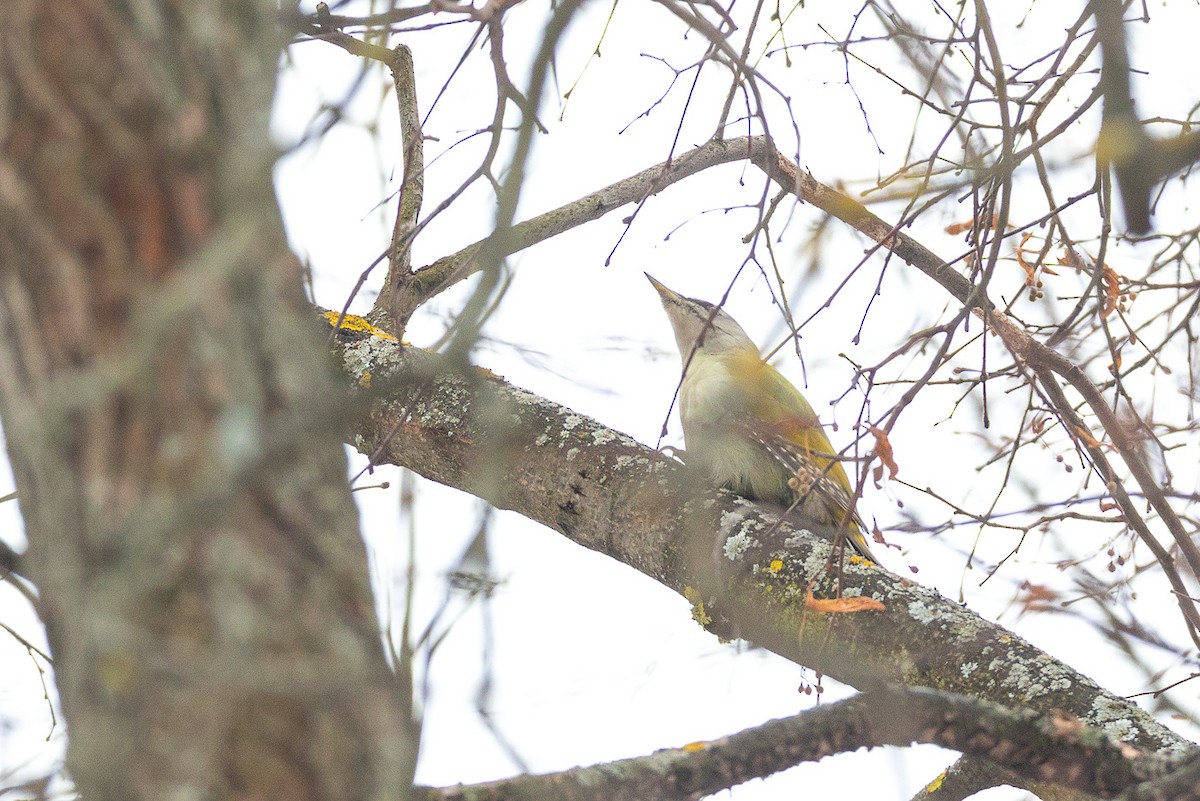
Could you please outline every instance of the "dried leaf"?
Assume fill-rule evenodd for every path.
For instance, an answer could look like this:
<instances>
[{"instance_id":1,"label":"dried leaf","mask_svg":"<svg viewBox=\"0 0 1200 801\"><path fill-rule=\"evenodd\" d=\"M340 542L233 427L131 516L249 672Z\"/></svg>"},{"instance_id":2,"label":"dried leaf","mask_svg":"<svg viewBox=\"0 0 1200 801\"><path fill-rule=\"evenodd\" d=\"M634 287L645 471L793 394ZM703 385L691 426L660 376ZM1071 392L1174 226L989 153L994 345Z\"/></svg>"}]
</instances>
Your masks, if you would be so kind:
<instances>
[{"instance_id":1,"label":"dried leaf","mask_svg":"<svg viewBox=\"0 0 1200 801\"><path fill-rule=\"evenodd\" d=\"M1059 262L1062 265L1074 268L1077 274L1087 269L1088 266L1084 259L1072 248L1064 246L1064 250Z\"/></svg>"},{"instance_id":2,"label":"dried leaf","mask_svg":"<svg viewBox=\"0 0 1200 801\"><path fill-rule=\"evenodd\" d=\"M896 462L890 441L886 432L880 428L872 426L868 429L875 439L874 453L887 468L889 472L889 478L894 478L898 473L898 466ZM878 487L879 476L877 473L875 480Z\"/></svg>"},{"instance_id":3,"label":"dried leaf","mask_svg":"<svg viewBox=\"0 0 1200 801\"><path fill-rule=\"evenodd\" d=\"M1118 273L1107 265L1102 266L1102 281L1105 293L1105 303L1100 313L1101 318L1107 318L1117 307L1121 295L1119 284L1122 278Z\"/></svg>"},{"instance_id":4,"label":"dried leaf","mask_svg":"<svg viewBox=\"0 0 1200 801\"><path fill-rule=\"evenodd\" d=\"M806 593L805 607L819 613L852 613L864 611L883 611L887 608L883 603L870 597L862 596L845 597L832 599L816 599L810 589Z\"/></svg>"},{"instance_id":5,"label":"dried leaf","mask_svg":"<svg viewBox=\"0 0 1200 801\"><path fill-rule=\"evenodd\" d=\"M1079 426L1074 428L1075 433L1084 444L1090 448L1100 448L1101 444L1084 426Z\"/></svg>"}]
</instances>

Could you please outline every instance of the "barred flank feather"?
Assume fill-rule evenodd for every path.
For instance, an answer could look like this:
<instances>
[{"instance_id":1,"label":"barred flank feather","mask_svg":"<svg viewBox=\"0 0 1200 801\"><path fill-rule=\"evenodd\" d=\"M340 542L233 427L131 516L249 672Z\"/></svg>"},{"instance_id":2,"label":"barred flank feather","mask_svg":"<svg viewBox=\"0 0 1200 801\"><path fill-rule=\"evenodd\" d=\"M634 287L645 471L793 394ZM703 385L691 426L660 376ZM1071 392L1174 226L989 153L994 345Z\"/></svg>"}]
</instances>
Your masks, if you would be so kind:
<instances>
[{"instance_id":1,"label":"barred flank feather","mask_svg":"<svg viewBox=\"0 0 1200 801\"><path fill-rule=\"evenodd\" d=\"M856 510L854 497L847 487L838 482L835 471L845 474L840 464L829 458L823 459L827 463L822 465L811 451L784 436L752 430L748 434L778 461L792 476L788 483L795 493L794 507L814 520L830 525L839 525L849 517L847 536L858 552L877 562L866 546L864 533L868 529ZM830 447L827 443L822 453L831 458Z\"/></svg>"}]
</instances>

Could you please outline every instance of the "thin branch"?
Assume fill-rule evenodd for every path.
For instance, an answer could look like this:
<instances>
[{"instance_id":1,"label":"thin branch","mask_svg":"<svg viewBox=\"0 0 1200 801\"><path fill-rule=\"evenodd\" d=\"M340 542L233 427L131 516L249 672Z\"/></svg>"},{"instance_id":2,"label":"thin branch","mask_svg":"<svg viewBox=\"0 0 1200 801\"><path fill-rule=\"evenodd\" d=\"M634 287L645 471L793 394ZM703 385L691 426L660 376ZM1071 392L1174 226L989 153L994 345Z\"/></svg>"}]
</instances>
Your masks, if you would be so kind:
<instances>
[{"instance_id":1,"label":"thin branch","mask_svg":"<svg viewBox=\"0 0 1200 801\"><path fill-rule=\"evenodd\" d=\"M403 296L404 288L412 279L411 262L411 245L423 201L424 189L424 143L417 97L412 52L405 44L395 47L389 66L392 74L398 107L403 155L403 174L390 250L390 259L387 282L391 288L390 297L394 301ZM395 336L402 337L407 320L393 302L391 315Z\"/></svg>"}]
</instances>

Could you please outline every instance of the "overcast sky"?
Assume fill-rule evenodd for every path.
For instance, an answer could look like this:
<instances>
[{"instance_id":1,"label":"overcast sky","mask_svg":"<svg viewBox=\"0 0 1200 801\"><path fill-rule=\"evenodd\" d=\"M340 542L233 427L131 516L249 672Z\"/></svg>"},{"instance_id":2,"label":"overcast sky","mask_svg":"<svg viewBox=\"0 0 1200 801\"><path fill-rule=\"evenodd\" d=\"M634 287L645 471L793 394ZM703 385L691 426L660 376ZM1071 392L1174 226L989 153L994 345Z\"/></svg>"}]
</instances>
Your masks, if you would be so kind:
<instances>
[{"instance_id":1,"label":"overcast sky","mask_svg":"<svg viewBox=\"0 0 1200 801\"><path fill-rule=\"evenodd\" d=\"M626 566L577 546L513 513L490 512L473 497L418 479L413 514L400 514L398 470L383 468L358 483L392 485L358 492L385 624L402 616L408 539L415 531L417 632L443 607L447 577L485 519L496 592L487 608L454 592L434 624L446 637L432 659L418 781L431 784L465 783L621 758L718 736L811 707L818 699L798 690L819 680L812 672L740 643L722 643L692 622L686 601ZM684 294L717 301L749 253L742 239L753 227L766 179L754 169L734 164L697 176L650 199L626 231L627 208L510 259L512 282L475 355L476 361L515 383L656 447L680 371L669 326L643 270ZM689 67L703 52L702 42L657 4L619 4L597 58L590 62L611 6L593 2L570 25L541 117L551 133L537 138L517 219L540 213L665 159L677 132L680 153L710 138L729 74L709 63L680 126L692 71L669 90L674 68ZM873 255L854 273L828 309L820 308L863 257L866 241L833 223L815 270L804 243L821 217L813 207L784 203L776 218L774 249L796 320L806 320L799 349L785 345L772 362L805 391L839 448L852 441L863 393L851 388L853 365L876 362L922 328L943 319L948 298L925 277ZM317 304L340 309L360 272L387 246L399 173L393 102L377 69L343 107L349 121L281 160L276 183L295 250L312 266ZM881 552L885 566L958 598L1123 695L1153 686L1080 622L1048 614L1022 617L1012 601L1022 580L1062 587L1070 580L1055 566L1081 530L1034 533L997 576L981 586L986 569L1012 551L1018 538L965 526L940 538L894 531L904 509L933 522L947 511L915 491L895 484L868 489L859 509L899 548ZM771 98L773 132L819 180L861 190L904 165L912 139L934 135L946 125L866 66L847 62L826 44L756 61L791 103L795 131L780 97ZM999 473L976 471L980 406L934 390L907 412L893 439L903 478L982 512L995 497ZM825 791L854 797L907 798L955 758L952 752L925 747L840 756L732 791L737 801ZM0 786L43 770L62 754L63 728L51 728L36 661L0 630ZM430 209L475 166L485 137L450 146L490 121L494 90L486 51L476 49L426 122L426 209ZM1200 26L1194 3L1152 8L1152 24L1133 41L1139 109L1143 115L1185 119L1200 97L1192 38ZM334 46L311 42L292 46L275 111L276 134L283 146L300 138L320 103L343 104L361 63ZM1006 63L1018 65L1058 44L1081 4L992 4ZM494 195L482 182L414 243L413 265L424 265L487 234L495 216ZM426 112L475 30L466 24L404 35L414 52L421 108ZM751 265L734 284L726 307L767 351L786 333L765 279ZM1063 198L1090 186L1099 105L1051 153ZM531 0L508 13L505 50L514 80L523 87L547 7ZM1067 473L1048 451L1040 464L1030 460L1001 503L1019 509L1032 490L1073 494L1086 476ZM797 44L846 35L852 11L818 0L793 11L787 42ZM406 338L420 346L436 345L474 285L468 281L417 312ZM966 245L943 228L972 216L966 203L946 206L909 231L945 259L956 258ZM0 621L44 647L44 637L17 593L0 583ZM996 385L989 408L994 433L1017 426L1027 397ZM1142 616L1160 622L1179 614L1174 604L1156 589L1138 600ZM1015 266L991 285L996 296L1019 297L1025 276ZM12 503L0 507L3 540L24 547ZM1063 116L1095 86L1091 73L1059 97ZM894 48L862 46L882 70L899 72ZM1170 675L1192 666L1153 651L1146 656ZM903 388L877 388L869 410L883 411ZM1122 245L1109 259L1115 266L1145 258L1144 251ZM492 689L483 716L476 709L488 654ZM904 9L941 37L945 24L923 9ZM367 311L383 276L382 267L352 310ZM1176 488L1196 492L1194 447L1190 474L1176 470ZM672 414L662 445L683 445ZM826 700L852 692L825 678ZM1173 699L1195 713L1194 687ZM1181 626L1163 623L1163 629L1185 643ZM979 549L975 570L964 568L971 548ZM962 360L978 366L981 343ZM874 208L894 220L900 205ZM1102 572L1103 560L1078 568ZM579 79L568 104L560 96ZM994 341L988 358L1004 358ZM355 455L352 475L366 463Z\"/></svg>"}]
</instances>

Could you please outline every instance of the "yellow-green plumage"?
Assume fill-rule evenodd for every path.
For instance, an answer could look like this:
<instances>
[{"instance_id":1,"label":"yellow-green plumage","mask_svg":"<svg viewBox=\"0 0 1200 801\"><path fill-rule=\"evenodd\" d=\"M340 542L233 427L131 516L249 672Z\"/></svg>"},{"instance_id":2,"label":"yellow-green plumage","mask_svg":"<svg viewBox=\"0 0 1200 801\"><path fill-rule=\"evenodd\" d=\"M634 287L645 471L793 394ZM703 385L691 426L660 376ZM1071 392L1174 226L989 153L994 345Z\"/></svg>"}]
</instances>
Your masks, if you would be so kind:
<instances>
[{"instance_id":1,"label":"yellow-green plumage","mask_svg":"<svg viewBox=\"0 0 1200 801\"><path fill-rule=\"evenodd\" d=\"M848 539L859 552L876 562L866 543L861 521L854 509L854 492L846 473L810 404L786 378L762 360L754 343L727 313L704 301L682 297L651 278L675 331L685 369L679 395L679 411L683 426L688 465L714 486L725 486L736 493L774 505L799 509L803 516L816 522L835 526L846 522Z\"/></svg>"}]
</instances>

